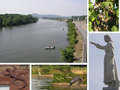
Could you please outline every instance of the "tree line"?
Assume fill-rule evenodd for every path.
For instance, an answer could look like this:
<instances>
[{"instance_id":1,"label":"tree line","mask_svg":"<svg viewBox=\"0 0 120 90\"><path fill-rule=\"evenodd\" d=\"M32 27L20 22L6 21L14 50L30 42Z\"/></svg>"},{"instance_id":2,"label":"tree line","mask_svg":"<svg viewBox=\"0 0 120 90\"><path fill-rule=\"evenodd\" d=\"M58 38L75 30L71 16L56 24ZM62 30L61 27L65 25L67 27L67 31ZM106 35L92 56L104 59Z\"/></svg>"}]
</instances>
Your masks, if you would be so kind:
<instances>
[{"instance_id":1,"label":"tree line","mask_svg":"<svg viewBox=\"0 0 120 90\"><path fill-rule=\"evenodd\" d=\"M77 34L76 33L76 28L74 23L72 23L72 19L68 19L67 24L68 22L68 28L69 30L67 36L68 34L68 40L70 44L70 45L65 48L66 49L61 48L61 55L62 55L61 59L67 62L73 62L74 61L74 57L73 52L74 54L74 48L77 41L76 38Z\"/></svg>"},{"instance_id":2,"label":"tree line","mask_svg":"<svg viewBox=\"0 0 120 90\"><path fill-rule=\"evenodd\" d=\"M10 26L21 25L31 23L37 22L38 20L38 18L37 17L33 17L33 16L29 14L30 15L26 15L14 14L0 14L0 27L5 27Z\"/></svg>"},{"instance_id":3,"label":"tree line","mask_svg":"<svg viewBox=\"0 0 120 90\"><path fill-rule=\"evenodd\" d=\"M87 17L87 15L84 15L80 16L72 16L72 20L75 21L80 20L78 21L82 21L86 19Z\"/></svg>"}]
</instances>

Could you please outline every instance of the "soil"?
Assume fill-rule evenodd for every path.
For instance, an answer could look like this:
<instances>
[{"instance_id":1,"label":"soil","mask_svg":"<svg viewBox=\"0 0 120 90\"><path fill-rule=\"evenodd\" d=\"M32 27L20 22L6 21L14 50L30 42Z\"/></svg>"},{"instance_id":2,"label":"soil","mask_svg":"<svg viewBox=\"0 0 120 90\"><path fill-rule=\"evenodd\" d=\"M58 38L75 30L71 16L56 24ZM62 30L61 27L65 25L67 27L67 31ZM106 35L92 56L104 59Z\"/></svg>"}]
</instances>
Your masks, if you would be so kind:
<instances>
[{"instance_id":1,"label":"soil","mask_svg":"<svg viewBox=\"0 0 120 90\"><path fill-rule=\"evenodd\" d=\"M69 83L54 83L54 87L67 88L82 89L86 89L87 87L87 85L85 84L80 84L80 86L79 86L75 84L73 84L70 88Z\"/></svg>"},{"instance_id":2,"label":"soil","mask_svg":"<svg viewBox=\"0 0 120 90\"><path fill-rule=\"evenodd\" d=\"M32 76L32 77L36 77L47 78L54 78L54 75L52 74L46 75L42 75L40 76L37 74L33 75Z\"/></svg>"},{"instance_id":3,"label":"soil","mask_svg":"<svg viewBox=\"0 0 120 90\"><path fill-rule=\"evenodd\" d=\"M83 50L83 43L81 33L80 34L79 30L76 29L77 38L76 36L77 42L74 49L75 50L74 55L74 59L75 59L74 63L82 62L82 58ZM86 28L83 24L87 25L85 24L88 22L84 21L81 21L80 26L81 27L85 30L87 30L87 26Z\"/></svg>"},{"instance_id":4,"label":"soil","mask_svg":"<svg viewBox=\"0 0 120 90\"><path fill-rule=\"evenodd\" d=\"M75 64L77 62L82 62L82 57L83 47L83 43L81 35L79 31L77 29L76 31L77 35L76 40L77 38L77 42L74 49L75 50L74 55L74 56L75 62L74 60Z\"/></svg>"},{"instance_id":5,"label":"soil","mask_svg":"<svg viewBox=\"0 0 120 90\"><path fill-rule=\"evenodd\" d=\"M87 74L87 70L72 70L71 69L72 73L77 74Z\"/></svg>"}]
</instances>

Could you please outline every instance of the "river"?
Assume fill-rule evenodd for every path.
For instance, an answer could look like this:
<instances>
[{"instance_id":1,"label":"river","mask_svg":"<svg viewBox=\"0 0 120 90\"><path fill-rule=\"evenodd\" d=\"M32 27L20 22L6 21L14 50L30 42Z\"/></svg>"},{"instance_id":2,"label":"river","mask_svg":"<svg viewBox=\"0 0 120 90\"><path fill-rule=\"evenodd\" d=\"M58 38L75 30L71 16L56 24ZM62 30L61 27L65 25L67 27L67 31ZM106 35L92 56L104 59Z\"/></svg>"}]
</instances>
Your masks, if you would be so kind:
<instances>
[{"instance_id":1,"label":"river","mask_svg":"<svg viewBox=\"0 0 120 90\"><path fill-rule=\"evenodd\" d=\"M60 60L61 55L60 54L60 48L64 48L65 47L69 44L67 40L67 34L68 30L67 26L65 22L55 21L57 20L52 20L38 19L40 20L36 23L28 24L24 25L16 26L5 28L0 28L0 62L52 62L62 62L64 61ZM43 48L47 46L54 46L57 48L54 50L46 50Z\"/></svg>"},{"instance_id":2,"label":"river","mask_svg":"<svg viewBox=\"0 0 120 90\"><path fill-rule=\"evenodd\" d=\"M38 78L32 78L32 90L87 90L85 89L76 89L70 88L66 88L60 87L62 88L58 87L58 88L53 86L53 79L45 78L40 78L42 79Z\"/></svg>"}]
</instances>

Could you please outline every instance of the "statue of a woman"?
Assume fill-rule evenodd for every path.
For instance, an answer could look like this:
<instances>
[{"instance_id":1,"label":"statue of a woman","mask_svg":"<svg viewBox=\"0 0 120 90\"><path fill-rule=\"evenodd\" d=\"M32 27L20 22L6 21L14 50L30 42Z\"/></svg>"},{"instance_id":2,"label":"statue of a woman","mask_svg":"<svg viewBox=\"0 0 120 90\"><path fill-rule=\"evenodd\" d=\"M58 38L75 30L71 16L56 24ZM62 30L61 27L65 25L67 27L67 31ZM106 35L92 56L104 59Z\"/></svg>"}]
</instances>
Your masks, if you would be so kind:
<instances>
[{"instance_id":1,"label":"statue of a woman","mask_svg":"<svg viewBox=\"0 0 120 90\"><path fill-rule=\"evenodd\" d=\"M102 46L93 42L90 43L96 46L96 47L100 49L105 50L104 63L104 82L106 86L107 84L110 89L110 87L114 88L118 88L119 86L119 82L117 70L116 65L114 54L114 50L113 43L110 36L109 35L105 35L104 38L104 40L107 44L104 46Z\"/></svg>"}]
</instances>

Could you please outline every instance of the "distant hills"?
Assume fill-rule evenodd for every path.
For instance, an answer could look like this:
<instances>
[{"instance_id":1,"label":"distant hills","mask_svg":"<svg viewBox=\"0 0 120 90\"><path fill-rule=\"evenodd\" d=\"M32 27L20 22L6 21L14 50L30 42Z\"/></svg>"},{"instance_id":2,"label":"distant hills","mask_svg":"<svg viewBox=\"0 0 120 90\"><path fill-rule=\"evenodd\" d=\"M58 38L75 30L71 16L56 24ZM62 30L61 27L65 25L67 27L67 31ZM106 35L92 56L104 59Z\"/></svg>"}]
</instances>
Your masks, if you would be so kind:
<instances>
[{"instance_id":1,"label":"distant hills","mask_svg":"<svg viewBox=\"0 0 120 90\"><path fill-rule=\"evenodd\" d=\"M72 18L68 16L62 16L50 14L31 14L32 16L40 18Z\"/></svg>"}]
</instances>

